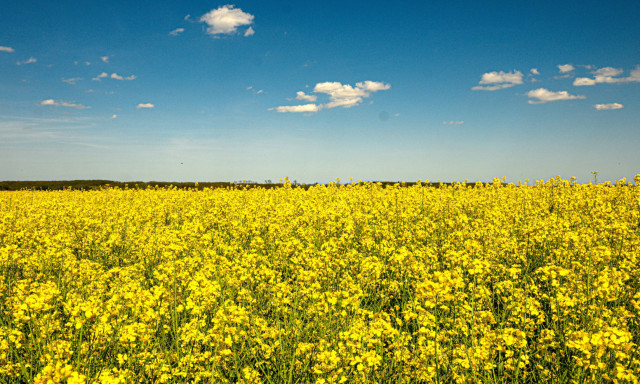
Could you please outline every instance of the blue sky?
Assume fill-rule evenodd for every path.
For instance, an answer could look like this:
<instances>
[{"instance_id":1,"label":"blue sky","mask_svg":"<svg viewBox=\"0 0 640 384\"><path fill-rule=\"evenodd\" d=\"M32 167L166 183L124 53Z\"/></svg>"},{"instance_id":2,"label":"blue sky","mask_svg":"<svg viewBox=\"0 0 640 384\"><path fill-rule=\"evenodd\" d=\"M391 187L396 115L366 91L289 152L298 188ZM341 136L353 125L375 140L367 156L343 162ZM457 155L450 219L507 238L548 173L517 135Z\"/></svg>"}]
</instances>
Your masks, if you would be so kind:
<instances>
[{"instance_id":1,"label":"blue sky","mask_svg":"<svg viewBox=\"0 0 640 384\"><path fill-rule=\"evenodd\" d=\"M0 180L108 179L122 181L200 181L277 180L286 176L301 182L328 182L336 178L372 180L485 180L505 176L510 181L547 179L558 174L587 183L597 169L599 180L630 179L640 172L640 7L636 1L586 1L512 2L251 1L233 2L18 1L4 4L0 16Z\"/></svg>"}]
</instances>

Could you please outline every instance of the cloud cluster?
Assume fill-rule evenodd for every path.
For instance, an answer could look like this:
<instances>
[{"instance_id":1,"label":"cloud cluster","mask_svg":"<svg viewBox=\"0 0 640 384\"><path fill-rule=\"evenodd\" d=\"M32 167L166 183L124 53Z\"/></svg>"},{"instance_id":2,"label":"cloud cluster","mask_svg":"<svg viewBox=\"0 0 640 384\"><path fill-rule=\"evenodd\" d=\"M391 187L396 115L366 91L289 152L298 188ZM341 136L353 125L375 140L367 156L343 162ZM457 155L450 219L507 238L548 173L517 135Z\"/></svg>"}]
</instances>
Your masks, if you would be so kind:
<instances>
[{"instance_id":1,"label":"cloud cluster","mask_svg":"<svg viewBox=\"0 0 640 384\"><path fill-rule=\"evenodd\" d=\"M545 103L553 101L565 100L580 99L584 99L587 97L580 95L571 95L566 91L562 91L556 92L550 91L544 88L540 88L527 92L527 97L538 100L529 100L528 103L531 104L538 104Z\"/></svg>"},{"instance_id":2,"label":"cloud cluster","mask_svg":"<svg viewBox=\"0 0 640 384\"><path fill-rule=\"evenodd\" d=\"M155 107L155 105L151 103L141 103L137 105L136 109L151 109Z\"/></svg>"},{"instance_id":3,"label":"cloud cluster","mask_svg":"<svg viewBox=\"0 0 640 384\"><path fill-rule=\"evenodd\" d=\"M92 79L92 80L97 81L101 81L101 79L105 78L109 78L117 80L128 80L128 81L136 79L136 75L132 75L125 77L121 76L116 73L112 73L110 76L107 72L102 72L102 73L93 78Z\"/></svg>"},{"instance_id":4,"label":"cloud cluster","mask_svg":"<svg viewBox=\"0 0 640 384\"><path fill-rule=\"evenodd\" d=\"M617 83L640 82L640 66L636 66L636 68L630 72L630 76L626 77L619 77L623 72L623 70L611 67L604 67L591 72L594 76L593 78L581 77L575 79L573 85L576 86L589 86L601 83Z\"/></svg>"},{"instance_id":5,"label":"cloud cluster","mask_svg":"<svg viewBox=\"0 0 640 384\"><path fill-rule=\"evenodd\" d=\"M236 33L238 27L252 24L254 19L254 15L244 12L239 8L234 8L234 5L224 5L201 16L200 21L208 25L207 31L210 35L231 34ZM243 35L248 36L255 34L253 28L250 27Z\"/></svg>"},{"instance_id":6,"label":"cloud cluster","mask_svg":"<svg viewBox=\"0 0 640 384\"><path fill-rule=\"evenodd\" d=\"M41 101L40 105L43 106L47 106L66 107L78 109L89 109L90 107L79 104L72 103L63 101L57 101L53 99L48 99Z\"/></svg>"},{"instance_id":7,"label":"cloud cluster","mask_svg":"<svg viewBox=\"0 0 640 384\"><path fill-rule=\"evenodd\" d=\"M16 64L20 66L21 65L29 64L34 63L38 62L36 61L38 60L33 57L30 57L29 59L21 61L18 61Z\"/></svg>"},{"instance_id":8,"label":"cloud cluster","mask_svg":"<svg viewBox=\"0 0 640 384\"><path fill-rule=\"evenodd\" d=\"M335 107L350 108L362 103L363 99L371 96L371 94L382 90L387 90L391 88L390 84L386 84L382 82L371 81L357 82L355 86L338 82L327 82L317 83L313 90L314 93L325 94L329 96L329 102L325 104L316 104L312 103L308 104L293 106L281 106L269 109L279 112L307 112L305 113L316 112L325 108L337 108ZM301 100L315 102L317 99L317 95L308 95L301 91L296 94L296 100Z\"/></svg>"},{"instance_id":9,"label":"cloud cluster","mask_svg":"<svg viewBox=\"0 0 640 384\"><path fill-rule=\"evenodd\" d=\"M0 52L4 52L11 53L15 52L15 51L12 47L0 46Z\"/></svg>"},{"instance_id":10,"label":"cloud cluster","mask_svg":"<svg viewBox=\"0 0 640 384\"><path fill-rule=\"evenodd\" d=\"M491 91L508 88L518 85L523 83L523 74L519 71L507 72L499 71L501 72L494 71L492 72L484 73L482 76L478 86L474 86L471 90L482 90Z\"/></svg>"},{"instance_id":11,"label":"cloud cluster","mask_svg":"<svg viewBox=\"0 0 640 384\"><path fill-rule=\"evenodd\" d=\"M623 107L623 105L619 103L610 103L606 104L598 104L594 105L594 108L597 110L611 110L622 109Z\"/></svg>"}]
</instances>

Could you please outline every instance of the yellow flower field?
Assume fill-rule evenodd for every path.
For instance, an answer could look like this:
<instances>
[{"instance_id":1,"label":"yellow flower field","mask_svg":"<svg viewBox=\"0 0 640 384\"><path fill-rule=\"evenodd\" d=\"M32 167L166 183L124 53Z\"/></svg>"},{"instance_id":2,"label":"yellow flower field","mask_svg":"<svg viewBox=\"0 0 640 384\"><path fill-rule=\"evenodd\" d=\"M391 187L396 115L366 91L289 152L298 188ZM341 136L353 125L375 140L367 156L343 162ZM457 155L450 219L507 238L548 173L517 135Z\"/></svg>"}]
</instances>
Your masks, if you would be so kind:
<instances>
[{"instance_id":1,"label":"yellow flower field","mask_svg":"<svg viewBox=\"0 0 640 384\"><path fill-rule=\"evenodd\" d=\"M508 185L497 179L491 184L434 187L425 185L384 187L374 183L314 186L307 190L286 185L275 189L106 189L98 191L0 192L0 383L542 383L638 382L640 375L640 180L582 186L557 178L531 186Z\"/></svg>"}]
</instances>

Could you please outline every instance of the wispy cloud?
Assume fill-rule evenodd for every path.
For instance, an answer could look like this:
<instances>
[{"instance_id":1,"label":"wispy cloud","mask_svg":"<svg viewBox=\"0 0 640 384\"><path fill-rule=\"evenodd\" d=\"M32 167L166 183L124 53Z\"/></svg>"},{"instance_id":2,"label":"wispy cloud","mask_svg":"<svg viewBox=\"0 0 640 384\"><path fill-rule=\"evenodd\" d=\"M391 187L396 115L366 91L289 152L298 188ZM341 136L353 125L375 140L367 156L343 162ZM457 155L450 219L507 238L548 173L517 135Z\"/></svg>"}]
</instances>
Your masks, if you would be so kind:
<instances>
[{"instance_id":1,"label":"wispy cloud","mask_svg":"<svg viewBox=\"0 0 640 384\"><path fill-rule=\"evenodd\" d=\"M34 63L38 62L36 61L38 60L33 57L30 57L29 59L21 61L17 61L17 63L16 64L20 66L21 65L29 64Z\"/></svg>"},{"instance_id":2,"label":"wispy cloud","mask_svg":"<svg viewBox=\"0 0 640 384\"><path fill-rule=\"evenodd\" d=\"M323 107L312 103L310 104L290 106L281 106L273 108L270 108L270 110L274 110L282 113L286 112L301 113L307 113L318 112Z\"/></svg>"},{"instance_id":3,"label":"wispy cloud","mask_svg":"<svg viewBox=\"0 0 640 384\"><path fill-rule=\"evenodd\" d=\"M234 8L234 5L224 5L205 14L200 18L200 22L208 24L207 33L211 35L230 34L236 33L238 27L252 24L255 16L243 11L239 8ZM246 31L244 36L248 36ZM253 33L249 33L251 36Z\"/></svg>"},{"instance_id":4,"label":"wispy cloud","mask_svg":"<svg viewBox=\"0 0 640 384\"><path fill-rule=\"evenodd\" d=\"M269 109L281 112L316 112L322 109L339 107L346 108L351 108L361 103L363 99L371 96L371 94L382 90L387 90L391 88L390 84L373 81L357 82L355 86L338 82L324 82L316 84L313 91L314 93L325 94L329 96L329 102L325 104L309 104L294 106L283 106ZM301 91L298 91L295 99L315 102L317 99L317 95L308 95Z\"/></svg>"},{"instance_id":5,"label":"wispy cloud","mask_svg":"<svg viewBox=\"0 0 640 384\"><path fill-rule=\"evenodd\" d=\"M251 26L245 31L244 36L246 37L254 35L255 33L254 29Z\"/></svg>"},{"instance_id":6,"label":"wispy cloud","mask_svg":"<svg viewBox=\"0 0 640 384\"><path fill-rule=\"evenodd\" d=\"M0 46L0 52L4 52L11 53L15 52L15 51L12 47Z\"/></svg>"},{"instance_id":7,"label":"wispy cloud","mask_svg":"<svg viewBox=\"0 0 640 384\"><path fill-rule=\"evenodd\" d=\"M594 76L593 78L581 77L575 79L573 85L576 86L589 86L601 83L619 83L640 82L640 64L635 69L631 71L629 77L618 77L623 73L622 69L610 67L604 67L591 72Z\"/></svg>"},{"instance_id":8,"label":"wispy cloud","mask_svg":"<svg viewBox=\"0 0 640 384\"><path fill-rule=\"evenodd\" d=\"M82 78L77 77L75 78L70 78L66 79L64 78L63 77L62 82L64 82L71 85L76 85L77 82L82 80Z\"/></svg>"},{"instance_id":9,"label":"wispy cloud","mask_svg":"<svg viewBox=\"0 0 640 384\"><path fill-rule=\"evenodd\" d=\"M136 108L139 109L150 109L155 108L155 105L151 103L139 103Z\"/></svg>"},{"instance_id":10,"label":"wispy cloud","mask_svg":"<svg viewBox=\"0 0 640 384\"><path fill-rule=\"evenodd\" d=\"M85 106L81 104L77 104L64 101L57 101L53 99L47 99L42 101L41 101L40 105L42 106L46 106L65 107L79 109L89 109L92 107Z\"/></svg>"},{"instance_id":11,"label":"wispy cloud","mask_svg":"<svg viewBox=\"0 0 640 384\"><path fill-rule=\"evenodd\" d=\"M478 86L474 86L471 90L480 90L493 91L512 87L523 83L523 74L519 71L506 72L500 71L501 72L494 71L492 72L484 73L482 76Z\"/></svg>"},{"instance_id":12,"label":"wispy cloud","mask_svg":"<svg viewBox=\"0 0 640 384\"><path fill-rule=\"evenodd\" d=\"M102 56L101 59L104 63L109 63L110 57L108 56Z\"/></svg>"},{"instance_id":13,"label":"wispy cloud","mask_svg":"<svg viewBox=\"0 0 640 384\"><path fill-rule=\"evenodd\" d=\"M531 74L534 75L540 75L540 74L537 68L532 68L530 71Z\"/></svg>"},{"instance_id":14,"label":"wispy cloud","mask_svg":"<svg viewBox=\"0 0 640 384\"><path fill-rule=\"evenodd\" d=\"M558 65L559 72L564 74L565 73L571 72L575 70L575 68L573 65L569 64L566 64L562 65Z\"/></svg>"},{"instance_id":15,"label":"wispy cloud","mask_svg":"<svg viewBox=\"0 0 640 384\"><path fill-rule=\"evenodd\" d=\"M460 125L464 124L464 121L443 121L442 125Z\"/></svg>"},{"instance_id":16,"label":"wispy cloud","mask_svg":"<svg viewBox=\"0 0 640 384\"><path fill-rule=\"evenodd\" d=\"M618 103L610 103L606 104L598 104L594 105L594 108L597 110L613 110L622 109L624 106L622 104Z\"/></svg>"},{"instance_id":17,"label":"wispy cloud","mask_svg":"<svg viewBox=\"0 0 640 384\"><path fill-rule=\"evenodd\" d=\"M587 97L580 95L571 95L566 91L562 91L556 92L550 91L544 88L540 88L538 89L532 90L527 93L527 97L538 100L529 100L528 103L531 104L538 104L545 103L553 101L568 100L577 99L584 99Z\"/></svg>"},{"instance_id":18,"label":"wispy cloud","mask_svg":"<svg viewBox=\"0 0 640 384\"><path fill-rule=\"evenodd\" d=\"M183 28L177 28L168 33L172 36L177 36L182 33L183 33L185 29Z\"/></svg>"}]
</instances>

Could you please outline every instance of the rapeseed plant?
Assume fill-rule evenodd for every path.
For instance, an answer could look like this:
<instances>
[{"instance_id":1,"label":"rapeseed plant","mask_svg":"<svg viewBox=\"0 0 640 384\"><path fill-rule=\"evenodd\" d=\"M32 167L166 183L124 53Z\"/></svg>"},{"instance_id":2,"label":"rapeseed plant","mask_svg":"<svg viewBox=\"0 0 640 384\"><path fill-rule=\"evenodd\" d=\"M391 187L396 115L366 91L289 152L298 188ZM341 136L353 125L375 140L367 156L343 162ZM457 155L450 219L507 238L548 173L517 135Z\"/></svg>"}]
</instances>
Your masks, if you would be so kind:
<instances>
[{"instance_id":1,"label":"rapeseed plant","mask_svg":"<svg viewBox=\"0 0 640 384\"><path fill-rule=\"evenodd\" d=\"M631 184L624 179L611 183L583 185L559 178L516 186L495 178L492 183L442 185L439 189L420 182L413 186L361 183L317 185L305 190L286 183L280 188L179 190L175 188L105 189L100 191L0 192L0 383L179 383L183 382L224 383L525 383L638 382L640 329L640 175Z\"/></svg>"}]
</instances>

